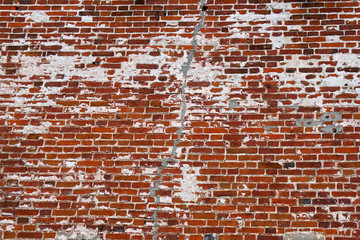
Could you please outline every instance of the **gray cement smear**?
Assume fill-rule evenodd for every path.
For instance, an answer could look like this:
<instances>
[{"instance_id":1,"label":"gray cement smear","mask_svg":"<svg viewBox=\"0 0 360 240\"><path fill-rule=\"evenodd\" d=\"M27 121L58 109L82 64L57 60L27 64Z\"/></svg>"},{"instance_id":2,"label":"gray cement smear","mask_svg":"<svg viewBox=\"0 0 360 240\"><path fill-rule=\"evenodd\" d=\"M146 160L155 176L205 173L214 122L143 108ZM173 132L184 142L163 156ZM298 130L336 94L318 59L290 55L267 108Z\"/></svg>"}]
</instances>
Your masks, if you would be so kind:
<instances>
[{"instance_id":1,"label":"gray cement smear","mask_svg":"<svg viewBox=\"0 0 360 240\"><path fill-rule=\"evenodd\" d=\"M321 128L320 130L325 133L338 133L342 131L344 127L335 125L337 122L342 121L342 118L341 113L337 112L326 112L319 117L319 121L312 119L300 119L296 120L296 126L303 127L315 127L321 125L325 123L334 123L331 125L329 125Z\"/></svg>"},{"instance_id":2,"label":"gray cement smear","mask_svg":"<svg viewBox=\"0 0 360 240\"><path fill-rule=\"evenodd\" d=\"M320 129L322 132L327 133L337 133L342 132L343 128L344 127L340 126L330 125L332 126L327 126Z\"/></svg>"},{"instance_id":3,"label":"gray cement smear","mask_svg":"<svg viewBox=\"0 0 360 240\"><path fill-rule=\"evenodd\" d=\"M159 178L155 183L154 187L150 189L150 196L155 198L155 203L157 207L151 219L154 220L154 229L153 240L158 239L158 232L159 224L158 213L160 209L160 196L156 195L156 191L160 190L160 184L163 178L162 171L167 167L168 163L175 160L176 153L178 145L181 141L181 138L183 134L183 130L185 126L185 117L187 109L187 105L186 101L185 92L187 85L187 75L194 57L194 52L198 49L198 44L196 38L200 30L203 26L205 15L205 11L201 10L204 5L205 7L206 0L200 0L200 12L201 18L198 24L195 26L192 41L191 43L194 48L188 52L187 60L180 69L185 79L182 85L181 90L182 110L181 108L180 120L181 124L179 128L176 133L177 134L177 138L173 145L171 157L166 159L162 161L161 167L158 168L157 175Z\"/></svg>"},{"instance_id":4,"label":"gray cement smear","mask_svg":"<svg viewBox=\"0 0 360 240\"><path fill-rule=\"evenodd\" d=\"M294 232L290 233L287 233L285 234L283 239L286 240L325 240L325 237L322 235L318 233L304 232Z\"/></svg>"},{"instance_id":5,"label":"gray cement smear","mask_svg":"<svg viewBox=\"0 0 360 240\"><path fill-rule=\"evenodd\" d=\"M229 106L230 110L234 110L232 109L239 107L239 105L237 101L238 100L233 100L233 99L229 101Z\"/></svg>"},{"instance_id":6,"label":"gray cement smear","mask_svg":"<svg viewBox=\"0 0 360 240\"><path fill-rule=\"evenodd\" d=\"M323 114L321 114L323 115L318 118L324 122L331 122L329 121L335 122L342 121L342 118L340 113L338 112L327 112Z\"/></svg>"},{"instance_id":7,"label":"gray cement smear","mask_svg":"<svg viewBox=\"0 0 360 240\"><path fill-rule=\"evenodd\" d=\"M269 130L278 128L278 126L265 126L263 127L267 132Z\"/></svg>"},{"instance_id":8,"label":"gray cement smear","mask_svg":"<svg viewBox=\"0 0 360 240\"><path fill-rule=\"evenodd\" d=\"M319 121L316 121L312 119L300 119L296 120L296 122L297 127L298 126L305 127L314 127L319 125L323 122Z\"/></svg>"}]
</instances>

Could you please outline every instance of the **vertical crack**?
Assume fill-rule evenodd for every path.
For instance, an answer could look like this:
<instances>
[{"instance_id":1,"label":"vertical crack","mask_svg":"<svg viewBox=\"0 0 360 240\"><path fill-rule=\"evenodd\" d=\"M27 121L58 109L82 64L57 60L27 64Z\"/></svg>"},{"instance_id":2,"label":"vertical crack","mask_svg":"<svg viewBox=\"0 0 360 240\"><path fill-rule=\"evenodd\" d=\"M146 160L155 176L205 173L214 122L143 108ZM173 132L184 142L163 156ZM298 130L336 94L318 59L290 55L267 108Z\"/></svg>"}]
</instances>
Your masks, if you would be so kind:
<instances>
[{"instance_id":1,"label":"vertical crack","mask_svg":"<svg viewBox=\"0 0 360 240\"><path fill-rule=\"evenodd\" d=\"M198 47L198 44L196 38L200 30L203 26L205 16L205 12L207 8L205 5L206 0L200 0L201 14L200 12L201 18L198 24L194 27L194 31L193 36L191 43L193 47L193 49L189 51L186 62L181 66L181 71L184 77L184 81L181 88L181 94L182 106L181 110L180 119L181 123L179 128L176 132L177 138L174 142L172 150L172 154L170 158L167 158L163 160L160 167L158 167L157 175L159 178L155 183L154 187L150 189L150 196L155 198L155 203L157 206L151 219L154 220L154 229L153 240L156 240L158 237L158 230L159 224L158 213L160 209L160 195L155 196L156 191L160 190L160 185L162 181L163 177L162 172L167 166L169 162L175 159L177 148L178 150L178 145L181 141L181 137L183 134L183 130L185 126L185 117L187 110L187 105L186 101L185 92L187 85L187 81L188 71L190 70L190 66L194 58L194 54Z\"/></svg>"}]
</instances>

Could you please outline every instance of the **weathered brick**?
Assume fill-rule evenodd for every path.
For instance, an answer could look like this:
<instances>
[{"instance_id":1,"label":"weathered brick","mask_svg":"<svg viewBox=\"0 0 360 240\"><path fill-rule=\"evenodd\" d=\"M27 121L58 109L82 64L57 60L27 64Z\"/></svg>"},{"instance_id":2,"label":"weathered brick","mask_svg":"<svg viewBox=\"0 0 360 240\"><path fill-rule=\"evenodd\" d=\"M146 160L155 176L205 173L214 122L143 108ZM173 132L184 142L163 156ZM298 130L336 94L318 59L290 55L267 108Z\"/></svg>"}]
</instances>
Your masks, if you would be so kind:
<instances>
[{"instance_id":1,"label":"weathered brick","mask_svg":"<svg viewBox=\"0 0 360 240\"><path fill-rule=\"evenodd\" d=\"M325 239L357 238L360 233L340 229L356 229L359 212L357 187L359 182L359 68L359 3L355 1L322 1L218 0L212 1L182 0L170 3L164 0L104 1L94 4L85 1L73 2L66 0L3 0L0 12L0 39L2 48L0 66L0 149L2 230L0 239L61 239L66 237L120 239L178 239L201 240L285 239L290 228L292 233L317 232Z\"/></svg>"}]
</instances>

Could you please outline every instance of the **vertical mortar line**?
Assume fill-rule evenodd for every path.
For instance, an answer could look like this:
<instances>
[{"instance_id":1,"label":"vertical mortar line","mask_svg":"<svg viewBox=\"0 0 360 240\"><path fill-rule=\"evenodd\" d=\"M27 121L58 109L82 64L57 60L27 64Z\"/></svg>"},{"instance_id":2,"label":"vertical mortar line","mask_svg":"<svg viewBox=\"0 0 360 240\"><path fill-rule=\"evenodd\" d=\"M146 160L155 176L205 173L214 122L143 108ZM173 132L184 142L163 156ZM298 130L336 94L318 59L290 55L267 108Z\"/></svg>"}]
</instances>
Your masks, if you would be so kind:
<instances>
[{"instance_id":1,"label":"vertical mortar line","mask_svg":"<svg viewBox=\"0 0 360 240\"><path fill-rule=\"evenodd\" d=\"M150 189L150 196L155 198L155 203L157 206L152 217L154 221L154 231L153 240L157 240L158 236L159 219L158 219L157 215L160 209L160 196L155 196L156 191L160 189L160 184L163 178L162 171L166 168L169 161L173 161L175 158L176 152L178 145L181 141L181 137L183 133L183 130L185 126L185 117L187 110L187 105L186 101L185 92L187 85L187 75L191 64L194 58L194 53L197 49L198 45L196 38L200 30L203 26L205 16L205 12L202 8L205 4L206 0L200 0L200 14L201 18L198 24L194 27L194 31L193 36L191 43L194 48L188 52L187 61L181 66L181 71L184 77L184 81L181 88L181 94L180 92L182 102L182 106L180 115L180 119L181 123L179 128L176 132L178 138L175 140L173 145L171 157L163 160L160 167L158 167L157 175L159 178L155 183L154 187Z\"/></svg>"}]
</instances>

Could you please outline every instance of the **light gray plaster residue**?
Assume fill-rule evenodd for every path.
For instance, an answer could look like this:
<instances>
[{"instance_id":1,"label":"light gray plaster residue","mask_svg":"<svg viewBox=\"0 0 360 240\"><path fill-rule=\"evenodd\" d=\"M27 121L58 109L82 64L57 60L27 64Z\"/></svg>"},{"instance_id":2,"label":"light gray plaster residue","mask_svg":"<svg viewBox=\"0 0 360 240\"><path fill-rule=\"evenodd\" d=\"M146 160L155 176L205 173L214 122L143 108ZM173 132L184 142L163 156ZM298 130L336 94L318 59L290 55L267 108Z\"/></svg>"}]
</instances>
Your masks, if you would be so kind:
<instances>
[{"instance_id":1,"label":"light gray plaster residue","mask_svg":"<svg viewBox=\"0 0 360 240\"><path fill-rule=\"evenodd\" d=\"M284 236L284 240L325 240L325 237L322 235L318 233L304 232L293 232L291 233L286 233Z\"/></svg>"},{"instance_id":2,"label":"light gray plaster residue","mask_svg":"<svg viewBox=\"0 0 360 240\"><path fill-rule=\"evenodd\" d=\"M178 145L181 141L181 139L185 125L185 117L187 109L187 105L186 101L185 92L187 85L187 78L189 69L194 58L194 53L197 49L198 45L196 38L200 30L203 26L205 15L205 11L201 11L201 18L198 24L195 26L193 36L191 43L194 48L188 52L187 60L180 69L184 77L184 81L181 88L181 93L182 107L180 116L180 120L181 124L179 128L176 133L177 134L177 138L174 142L172 150L172 154L170 158L164 159L161 164L161 167L159 167L157 172L158 180L155 182L154 187L150 189L150 196L155 198L155 204L157 204L157 207L152 217L154 221L154 229L153 240L156 240L158 237L158 230L159 224L158 213L160 209L160 196L156 195L156 191L160 191L160 184L163 178L162 172L167 166L169 162L174 161ZM205 4L205 0L200 0L200 7L202 8Z\"/></svg>"},{"instance_id":3,"label":"light gray plaster residue","mask_svg":"<svg viewBox=\"0 0 360 240\"><path fill-rule=\"evenodd\" d=\"M327 133L338 133L342 131L344 127L335 125L337 122L342 121L342 118L341 113L337 112L326 112L320 116L318 121L313 119L297 119L296 122L296 126L303 127L315 127L321 125L325 125L325 123L332 123L332 125L328 125L321 128L320 129L322 132Z\"/></svg>"}]
</instances>

